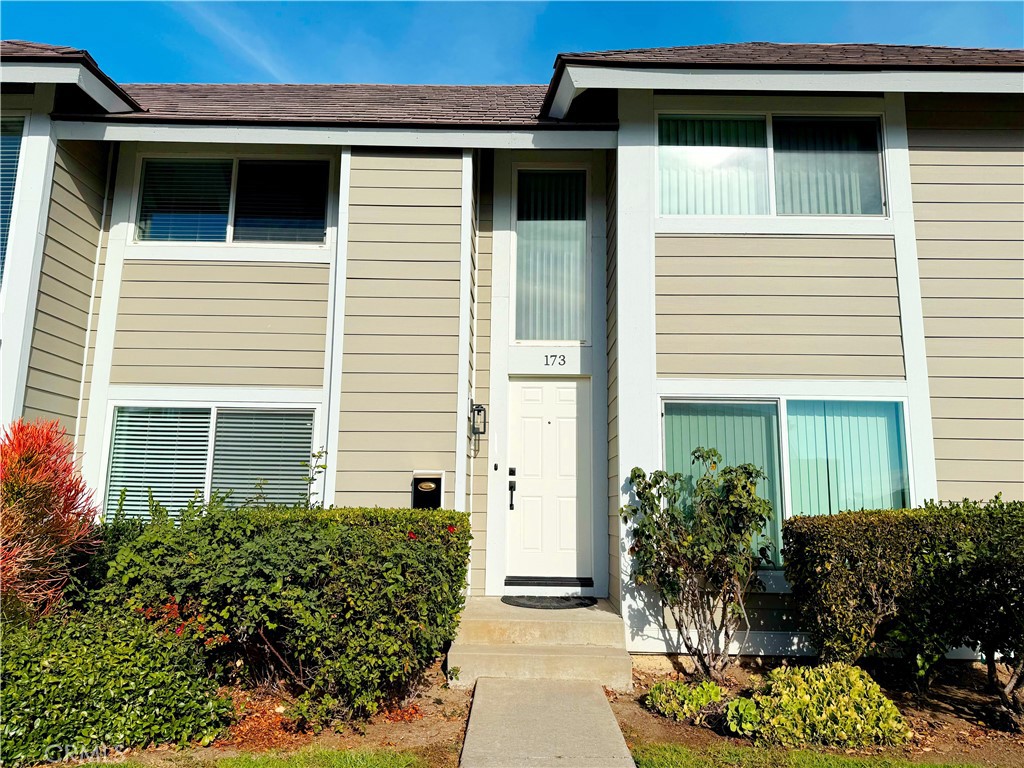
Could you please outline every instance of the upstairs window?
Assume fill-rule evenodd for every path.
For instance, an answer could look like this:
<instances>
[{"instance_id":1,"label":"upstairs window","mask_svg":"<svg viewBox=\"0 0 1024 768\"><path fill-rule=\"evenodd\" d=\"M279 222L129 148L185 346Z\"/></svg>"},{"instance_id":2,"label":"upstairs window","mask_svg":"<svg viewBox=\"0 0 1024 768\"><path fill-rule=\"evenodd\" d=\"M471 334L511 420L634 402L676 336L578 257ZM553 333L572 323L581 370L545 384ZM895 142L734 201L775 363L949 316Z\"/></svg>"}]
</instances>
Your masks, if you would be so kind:
<instances>
[{"instance_id":1,"label":"upstairs window","mask_svg":"<svg viewBox=\"0 0 1024 768\"><path fill-rule=\"evenodd\" d=\"M0 285L2 283L9 228L13 207L15 188L24 124L24 119L20 117L5 117L0 120Z\"/></svg>"},{"instance_id":2,"label":"upstairs window","mask_svg":"<svg viewBox=\"0 0 1024 768\"><path fill-rule=\"evenodd\" d=\"M659 119L659 168L660 214L664 216L749 216L753 215L848 216L884 215L885 211L882 180L880 120L873 117L799 117L770 115L753 117L702 117L662 115Z\"/></svg>"},{"instance_id":3,"label":"upstairs window","mask_svg":"<svg viewBox=\"0 0 1024 768\"><path fill-rule=\"evenodd\" d=\"M305 243L324 243L326 234L329 164L325 161L195 159L146 159L143 166L137 239L141 241Z\"/></svg>"}]
</instances>

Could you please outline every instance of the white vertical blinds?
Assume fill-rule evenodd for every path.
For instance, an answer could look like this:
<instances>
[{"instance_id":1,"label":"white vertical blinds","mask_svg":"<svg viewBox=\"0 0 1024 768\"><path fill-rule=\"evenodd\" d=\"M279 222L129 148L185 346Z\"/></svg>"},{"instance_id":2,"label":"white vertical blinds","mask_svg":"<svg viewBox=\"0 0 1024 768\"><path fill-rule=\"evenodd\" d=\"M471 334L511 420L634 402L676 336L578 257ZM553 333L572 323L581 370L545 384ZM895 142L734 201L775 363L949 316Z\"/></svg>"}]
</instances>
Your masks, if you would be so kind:
<instances>
[{"instance_id":1,"label":"white vertical blinds","mask_svg":"<svg viewBox=\"0 0 1024 768\"><path fill-rule=\"evenodd\" d=\"M109 516L116 512L121 491L126 490L124 514L134 517L146 516L149 512L149 494L172 514L181 510L205 485L211 414L210 409L184 408L122 407L116 409L108 476L105 512Z\"/></svg>"},{"instance_id":2,"label":"white vertical blinds","mask_svg":"<svg viewBox=\"0 0 1024 768\"><path fill-rule=\"evenodd\" d=\"M257 241L324 243L326 231L326 213L329 165L327 161L274 161L240 160L238 166L233 241Z\"/></svg>"},{"instance_id":3,"label":"white vertical blinds","mask_svg":"<svg viewBox=\"0 0 1024 768\"><path fill-rule=\"evenodd\" d=\"M304 500L308 491L308 466L312 449L313 411L279 410L234 410L220 409L217 413L214 444L212 491L231 492L231 501L236 504L252 498L275 504L297 504Z\"/></svg>"},{"instance_id":4,"label":"white vertical blinds","mask_svg":"<svg viewBox=\"0 0 1024 768\"><path fill-rule=\"evenodd\" d=\"M790 400L787 407L790 477L793 514L811 515L835 513L850 510L906 507L909 502L909 488L905 439L901 403L888 402L804 401Z\"/></svg>"},{"instance_id":5,"label":"white vertical blinds","mask_svg":"<svg viewBox=\"0 0 1024 768\"><path fill-rule=\"evenodd\" d=\"M589 306L586 203L586 175L585 171L527 170L519 172L516 219L516 300L515 317L516 339L523 341L587 341L589 326Z\"/></svg>"},{"instance_id":6,"label":"white vertical blinds","mask_svg":"<svg viewBox=\"0 0 1024 768\"><path fill-rule=\"evenodd\" d=\"M764 118L705 118L662 116L659 121L660 210L662 215L764 215L769 211L767 143L766 122Z\"/></svg>"},{"instance_id":7,"label":"white vertical blinds","mask_svg":"<svg viewBox=\"0 0 1024 768\"><path fill-rule=\"evenodd\" d=\"M148 159L144 161L138 231L138 240L165 241L221 242L226 241L233 166L232 160Z\"/></svg>"},{"instance_id":8,"label":"white vertical blinds","mask_svg":"<svg viewBox=\"0 0 1024 768\"><path fill-rule=\"evenodd\" d=\"M11 218L24 124L24 117L5 117L0 119L0 284L2 284L10 222Z\"/></svg>"},{"instance_id":9,"label":"white vertical blinds","mask_svg":"<svg viewBox=\"0 0 1024 768\"><path fill-rule=\"evenodd\" d=\"M683 474L685 487L692 489L703 468L691 465L691 452L698 447L715 449L721 454L724 464L733 466L746 463L754 464L766 473L767 478L759 484L758 494L771 502L774 514L763 539L774 544L773 560L777 561L778 548L781 542L782 494L779 452L779 421L777 405L769 403L669 402L664 405L664 421L666 471Z\"/></svg>"},{"instance_id":10,"label":"white vertical blinds","mask_svg":"<svg viewBox=\"0 0 1024 768\"><path fill-rule=\"evenodd\" d=\"M883 211L880 158L879 121L874 118L815 118L777 117L773 119L773 140L775 156L776 200L779 214L814 215L881 215Z\"/></svg>"}]
</instances>

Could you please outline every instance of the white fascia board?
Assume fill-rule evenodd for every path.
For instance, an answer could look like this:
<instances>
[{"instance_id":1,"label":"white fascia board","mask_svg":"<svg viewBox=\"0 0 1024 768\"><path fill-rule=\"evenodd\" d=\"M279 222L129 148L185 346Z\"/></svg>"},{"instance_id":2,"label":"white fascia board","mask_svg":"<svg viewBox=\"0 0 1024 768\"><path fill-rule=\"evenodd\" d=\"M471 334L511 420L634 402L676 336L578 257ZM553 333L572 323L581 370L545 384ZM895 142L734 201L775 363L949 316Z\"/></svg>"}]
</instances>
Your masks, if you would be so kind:
<instances>
[{"instance_id":1,"label":"white fascia board","mask_svg":"<svg viewBox=\"0 0 1024 768\"><path fill-rule=\"evenodd\" d=\"M568 65L563 80L569 79L575 89L587 88L728 91L895 92L944 93L1020 93L1024 88L1024 72L1010 71L888 71L884 70L862 72L840 71L707 69L603 67Z\"/></svg>"},{"instance_id":2,"label":"white fascia board","mask_svg":"<svg viewBox=\"0 0 1024 768\"><path fill-rule=\"evenodd\" d=\"M616 132L612 130L577 131L561 130L465 130L426 128L351 128L276 126L243 126L188 124L132 124L85 121L56 121L55 130L58 139L69 140L131 141L231 144L249 144L367 146L386 146L475 149L489 148L506 149L610 149L616 146Z\"/></svg>"},{"instance_id":3,"label":"white fascia board","mask_svg":"<svg viewBox=\"0 0 1024 768\"><path fill-rule=\"evenodd\" d=\"M554 98L548 112L550 117L561 120L565 117L573 101L582 91L575 86L569 73L568 70L564 70L557 86Z\"/></svg>"},{"instance_id":4,"label":"white fascia board","mask_svg":"<svg viewBox=\"0 0 1024 768\"><path fill-rule=\"evenodd\" d=\"M83 91L106 111L112 113L132 112L136 110L92 72L76 62L32 63L13 62L4 64L0 71L0 83L38 83L71 84L79 86Z\"/></svg>"}]
</instances>

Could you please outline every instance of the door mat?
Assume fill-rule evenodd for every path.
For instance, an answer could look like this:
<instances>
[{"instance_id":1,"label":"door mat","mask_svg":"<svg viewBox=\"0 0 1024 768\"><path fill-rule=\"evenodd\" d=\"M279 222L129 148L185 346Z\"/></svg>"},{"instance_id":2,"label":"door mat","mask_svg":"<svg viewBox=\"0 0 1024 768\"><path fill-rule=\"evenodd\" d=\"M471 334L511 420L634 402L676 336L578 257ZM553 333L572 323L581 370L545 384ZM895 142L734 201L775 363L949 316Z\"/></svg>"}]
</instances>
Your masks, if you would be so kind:
<instances>
[{"instance_id":1,"label":"door mat","mask_svg":"<svg viewBox=\"0 0 1024 768\"><path fill-rule=\"evenodd\" d=\"M553 610L594 607L597 603L597 599L592 597L576 596L544 597L534 596L505 596L500 599L503 603L517 607L536 609Z\"/></svg>"}]
</instances>

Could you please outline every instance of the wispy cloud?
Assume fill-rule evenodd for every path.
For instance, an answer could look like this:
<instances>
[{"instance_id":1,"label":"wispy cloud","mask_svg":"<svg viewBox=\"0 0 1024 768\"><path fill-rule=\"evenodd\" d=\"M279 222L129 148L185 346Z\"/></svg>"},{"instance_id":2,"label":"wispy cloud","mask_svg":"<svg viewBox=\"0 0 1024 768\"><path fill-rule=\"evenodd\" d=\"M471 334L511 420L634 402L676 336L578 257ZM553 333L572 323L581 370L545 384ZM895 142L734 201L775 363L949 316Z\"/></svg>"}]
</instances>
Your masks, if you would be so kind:
<instances>
[{"instance_id":1,"label":"wispy cloud","mask_svg":"<svg viewBox=\"0 0 1024 768\"><path fill-rule=\"evenodd\" d=\"M199 33L209 39L227 52L241 58L276 82L292 82L296 80L289 67L281 57L274 53L272 42L258 31L254 23L244 11L200 2L172 3L172 7Z\"/></svg>"}]
</instances>

